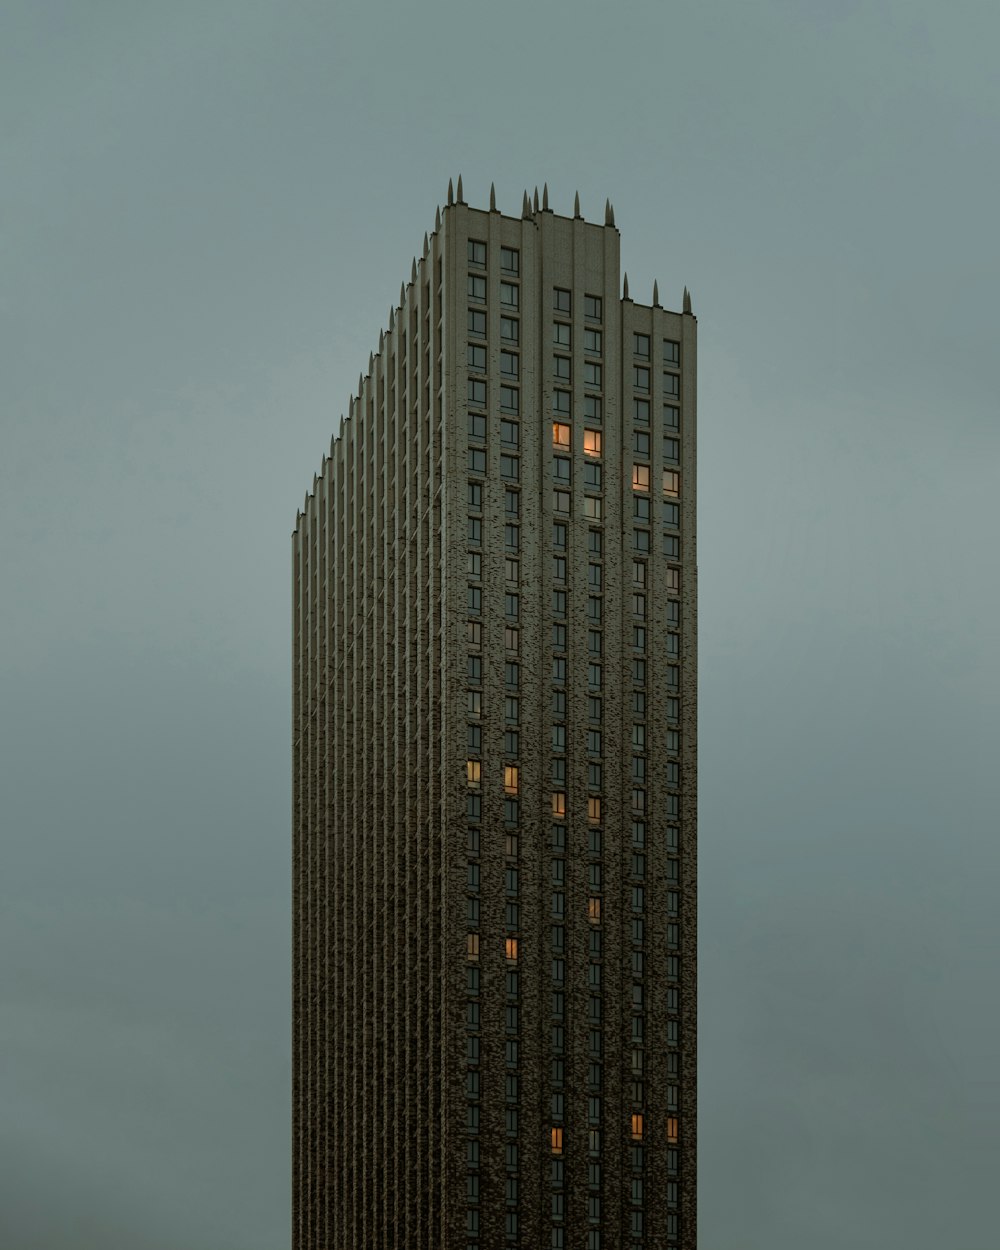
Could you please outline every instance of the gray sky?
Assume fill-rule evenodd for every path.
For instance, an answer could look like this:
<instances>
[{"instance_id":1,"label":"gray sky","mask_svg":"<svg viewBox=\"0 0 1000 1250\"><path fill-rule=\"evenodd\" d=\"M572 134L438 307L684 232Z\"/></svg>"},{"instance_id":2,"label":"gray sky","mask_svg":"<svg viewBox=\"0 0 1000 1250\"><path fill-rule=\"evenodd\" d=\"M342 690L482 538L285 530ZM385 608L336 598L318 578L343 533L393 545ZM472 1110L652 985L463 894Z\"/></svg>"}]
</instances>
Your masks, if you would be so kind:
<instances>
[{"instance_id":1,"label":"gray sky","mask_svg":"<svg viewBox=\"0 0 1000 1250\"><path fill-rule=\"evenodd\" d=\"M612 197L633 296L677 306L686 283L700 319L701 836L700 1205L705 1250L996 1250L995 1175L1000 1149L996 771L998 676L996 308L1000 174L1000 9L990 2L723 0L701 3L280 3L276 0L127 3L8 0L0 24L0 318L0 1244L13 1250L270 1250L287 1245L289 1189L289 536L300 501L448 184L461 171L468 200L517 212L523 188L548 181L553 208L598 219Z\"/></svg>"}]
</instances>

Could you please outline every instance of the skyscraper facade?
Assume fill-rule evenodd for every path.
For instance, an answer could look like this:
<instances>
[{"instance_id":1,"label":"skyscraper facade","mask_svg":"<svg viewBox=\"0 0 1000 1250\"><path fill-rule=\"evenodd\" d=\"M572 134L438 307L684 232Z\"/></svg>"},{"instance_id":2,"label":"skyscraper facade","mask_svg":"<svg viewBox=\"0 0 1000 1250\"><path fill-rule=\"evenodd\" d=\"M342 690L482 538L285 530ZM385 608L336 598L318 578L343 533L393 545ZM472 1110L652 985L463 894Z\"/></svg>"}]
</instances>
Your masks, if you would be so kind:
<instances>
[{"instance_id":1,"label":"skyscraper facade","mask_svg":"<svg viewBox=\"0 0 1000 1250\"><path fill-rule=\"evenodd\" d=\"M620 271L620 239L609 204L602 225L559 215L525 195L519 216L467 206L460 181L425 242L300 513L293 538L294 694L293 1247L297 1250L696 1250L696 324L685 289L681 313L632 301Z\"/></svg>"}]
</instances>

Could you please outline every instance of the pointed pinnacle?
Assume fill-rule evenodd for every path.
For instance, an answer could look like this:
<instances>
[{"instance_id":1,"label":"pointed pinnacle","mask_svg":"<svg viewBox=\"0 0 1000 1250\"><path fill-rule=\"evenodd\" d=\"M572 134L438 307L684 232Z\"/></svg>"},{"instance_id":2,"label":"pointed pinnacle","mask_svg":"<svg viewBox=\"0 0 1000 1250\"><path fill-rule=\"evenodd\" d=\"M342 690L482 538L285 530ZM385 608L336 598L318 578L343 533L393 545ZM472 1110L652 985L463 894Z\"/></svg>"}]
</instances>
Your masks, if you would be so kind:
<instances>
[{"instance_id":1,"label":"pointed pinnacle","mask_svg":"<svg viewBox=\"0 0 1000 1250\"><path fill-rule=\"evenodd\" d=\"M427 257L429 249L429 245L428 236L425 231L423 242L423 258Z\"/></svg>"},{"instance_id":2,"label":"pointed pinnacle","mask_svg":"<svg viewBox=\"0 0 1000 1250\"><path fill-rule=\"evenodd\" d=\"M411 276L410 280L411 284L415 284L417 280L417 270L415 256L412 261L411 268Z\"/></svg>"},{"instance_id":3,"label":"pointed pinnacle","mask_svg":"<svg viewBox=\"0 0 1000 1250\"><path fill-rule=\"evenodd\" d=\"M692 309L690 293L685 286L683 296L683 302L682 311L686 314L692 315Z\"/></svg>"},{"instance_id":4,"label":"pointed pinnacle","mask_svg":"<svg viewBox=\"0 0 1000 1250\"><path fill-rule=\"evenodd\" d=\"M456 197L457 203L464 203L463 194L463 186L462 177L461 173L458 177L457 186L457 195Z\"/></svg>"},{"instance_id":5,"label":"pointed pinnacle","mask_svg":"<svg viewBox=\"0 0 1000 1250\"><path fill-rule=\"evenodd\" d=\"M334 453L335 441L335 437L332 433L330 443L330 458L332 459Z\"/></svg>"},{"instance_id":6,"label":"pointed pinnacle","mask_svg":"<svg viewBox=\"0 0 1000 1250\"><path fill-rule=\"evenodd\" d=\"M401 282L400 295L399 306L401 310L405 303L405 284Z\"/></svg>"},{"instance_id":7,"label":"pointed pinnacle","mask_svg":"<svg viewBox=\"0 0 1000 1250\"><path fill-rule=\"evenodd\" d=\"M341 415L339 425L338 438L342 438L344 433L345 424L345 420L343 415Z\"/></svg>"},{"instance_id":8,"label":"pointed pinnacle","mask_svg":"<svg viewBox=\"0 0 1000 1250\"><path fill-rule=\"evenodd\" d=\"M348 415L348 419L353 418L353 413L355 398L356 397L352 396L349 398ZM359 389L360 387L361 378L359 374ZM343 416L341 420L343 424Z\"/></svg>"},{"instance_id":9,"label":"pointed pinnacle","mask_svg":"<svg viewBox=\"0 0 1000 1250\"><path fill-rule=\"evenodd\" d=\"M653 290L653 307L659 307L658 282L654 279Z\"/></svg>"},{"instance_id":10,"label":"pointed pinnacle","mask_svg":"<svg viewBox=\"0 0 1000 1250\"><path fill-rule=\"evenodd\" d=\"M528 218L530 215L530 206L527 191L525 190L523 195L522 218Z\"/></svg>"},{"instance_id":11,"label":"pointed pinnacle","mask_svg":"<svg viewBox=\"0 0 1000 1250\"><path fill-rule=\"evenodd\" d=\"M374 356L370 351L368 371L369 376L373 373L374 360Z\"/></svg>"},{"instance_id":12,"label":"pointed pinnacle","mask_svg":"<svg viewBox=\"0 0 1000 1250\"><path fill-rule=\"evenodd\" d=\"M450 207L454 202L454 194L453 183L451 179L449 179L447 199L447 203Z\"/></svg>"},{"instance_id":13,"label":"pointed pinnacle","mask_svg":"<svg viewBox=\"0 0 1000 1250\"><path fill-rule=\"evenodd\" d=\"M579 219L581 218L580 201L578 190L575 194L574 207L574 218Z\"/></svg>"},{"instance_id":14,"label":"pointed pinnacle","mask_svg":"<svg viewBox=\"0 0 1000 1250\"><path fill-rule=\"evenodd\" d=\"M543 185L543 204L542 202L543 211L549 211L548 190L546 181Z\"/></svg>"},{"instance_id":15,"label":"pointed pinnacle","mask_svg":"<svg viewBox=\"0 0 1000 1250\"><path fill-rule=\"evenodd\" d=\"M625 272L623 280L623 299L628 300L629 298L629 288L627 272Z\"/></svg>"},{"instance_id":16,"label":"pointed pinnacle","mask_svg":"<svg viewBox=\"0 0 1000 1250\"><path fill-rule=\"evenodd\" d=\"M364 378L363 374L359 373L358 393L358 402L360 402L360 396L363 390L364 384Z\"/></svg>"},{"instance_id":17,"label":"pointed pinnacle","mask_svg":"<svg viewBox=\"0 0 1000 1250\"><path fill-rule=\"evenodd\" d=\"M539 210L539 197L537 184L534 189L533 202L533 210L536 214Z\"/></svg>"},{"instance_id":18,"label":"pointed pinnacle","mask_svg":"<svg viewBox=\"0 0 1000 1250\"><path fill-rule=\"evenodd\" d=\"M380 355L382 354L384 343L384 331L380 329L379 344L378 350Z\"/></svg>"},{"instance_id":19,"label":"pointed pinnacle","mask_svg":"<svg viewBox=\"0 0 1000 1250\"><path fill-rule=\"evenodd\" d=\"M497 211L496 205L495 184L491 182L490 193L490 212Z\"/></svg>"},{"instance_id":20,"label":"pointed pinnacle","mask_svg":"<svg viewBox=\"0 0 1000 1250\"><path fill-rule=\"evenodd\" d=\"M605 213L605 225L607 226L613 224L613 218L611 209L610 200L606 198Z\"/></svg>"},{"instance_id":21,"label":"pointed pinnacle","mask_svg":"<svg viewBox=\"0 0 1000 1250\"><path fill-rule=\"evenodd\" d=\"M388 320L388 331L391 335L394 329L395 319L395 309L390 308Z\"/></svg>"},{"instance_id":22,"label":"pointed pinnacle","mask_svg":"<svg viewBox=\"0 0 1000 1250\"><path fill-rule=\"evenodd\" d=\"M609 203L610 211L610 223L613 227L615 224L615 219L614 208L613 203Z\"/></svg>"},{"instance_id":23,"label":"pointed pinnacle","mask_svg":"<svg viewBox=\"0 0 1000 1250\"><path fill-rule=\"evenodd\" d=\"M441 223L440 210L440 206L437 206L436 210L435 219L435 226L434 228L436 232L440 230Z\"/></svg>"}]
</instances>

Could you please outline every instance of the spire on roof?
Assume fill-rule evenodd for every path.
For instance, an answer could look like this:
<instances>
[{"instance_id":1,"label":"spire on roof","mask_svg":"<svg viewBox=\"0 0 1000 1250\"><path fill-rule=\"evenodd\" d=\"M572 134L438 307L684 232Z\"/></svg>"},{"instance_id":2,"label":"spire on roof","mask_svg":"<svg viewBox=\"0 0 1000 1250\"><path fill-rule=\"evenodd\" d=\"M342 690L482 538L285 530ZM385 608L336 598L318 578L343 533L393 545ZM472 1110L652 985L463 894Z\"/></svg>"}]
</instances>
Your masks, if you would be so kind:
<instances>
[{"instance_id":1,"label":"spire on roof","mask_svg":"<svg viewBox=\"0 0 1000 1250\"><path fill-rule=\"evenodd\" d=\"M605 212L605 225L608 226L613 224L613 216L609 199L606 199Z\"/></svg>"},{"instance_id":2,"label":"spire on roof","mask_svg":"<svg viewBox=\"0 0 1000 1250\"><path fill-rule=\"evenodd\" d=\"M692 314L691 298L687 287L685 286L683 294L683 300L682 311L686 314Z\"/></svg>"},{"instance_id":3,"label":"spire on roof","mask_svg":"<svg viewBox=\"0 0 1000 1250\"><path fill-rule=\"evenodd\" d=\"M497 211L496 203L495 184L491 182L490 193L490 211L493 212Z\"/></svg>"},{"instance_id":4,"label":"spire on roof","mask_svg":"<svg viewBox=\"0 0 1000 1250\"><path fill-rule=\"evenodd\" d=\"M411 276L410 280L411 284L415 284L417 280L417 270L415 256L412 261L411 268Z\"/></svg>"},{"instance_id":5,"label":"spire on roof","mask_svg":"<svg viewBox=\"0 0 1000 1250\"><path fill-rule=\"evenodd\" d=\"M523 219L530 217L530 206L527 191L525 190L523 195L522 216Z\"/></svg>"},{"instance_id":6,"label":"spire on roof","mask_svg":"<svg viewBox=\"0 0 1000 1250\"><path fill-rule=\"evenodd\" d=\"M543 211L549 211L549 203L547 181L543 185L543 198L542 205Z\"/></svg>"},{"instance_id":7,"label":"spire on roof","mask_svg":"<svg viewBox=\"0 0 1000 1250\"><path fill-rule=\"evenodd\" d=\"M454 191L452 179L449 179L447 198L448 207L454 204Z\"/></svg>"},{"instance_id":8,"label":"spire on roof","mask_svg":"<svg viewBox=\"0 0 1000 1250\"><path fill-rule=\"evenodd\" d=\"M629 288L627 272L625 271L623 281L623 300L629 300Z\"/></svg>"},{"instance_id":9,"label":"spire on roof","mask_svg":"<svg viewBox=\"0 0 1000 1250\"><path fill-rule=\"evenodd\" d=\"M441 223L440 210L440 206L437 206L436 210L435 219L435 232L440 230Z\"/></svg>"},{"instance_id":10,"label":"spire on roof","mask_svg":"<svg viewBox=\"0 0 1000 1250\"><path fill-rule=\"evenodd\" d=\"M575 194L574 207L574 218L579 219L581 218L580 201L578 189Z\"/></svg>"},{"instance_id":11,"label":"spire on roof","mask_svg":"<svg viewBox=\"0 0 1000 1250\"><path fill-rule=\"evenodd\" d=\"M425 231L423 242L423 246L422 257L425 258L427 257L429 249L429 245L428 236Z\"/></svg>"},{"instance_id":12,"label":"spire on roof","mask_svg":"<svg viewBox=\"0 0 1000 1250\"><path fill-rule=\"evenodd\" d=\"M457 203L464 203L463 194L463 188L462 175L459 173L457 184L457 193L456 197Z\"/></svg>"},{"instance_id":13,"label":"spire on roof","mask_svg":"<svg viewBox=\"0 0 1000 1250\"><path fill-rule=\"evenodd\" d=\"M654 280L653 287L653 298L652 302L654 307L659 307L658 284L656 280Z\"/></svg>"},{"instance_id":14,"label":"spire on roof","mask_svg":"<svg viewBox=\"0 0 1000 1250\"><path fill-rule=\"evenodd\" d=\"M534 189L533 202L533 212L537 214L539 211L539 197L537 184Z\"/></svg>"}]
</instances>

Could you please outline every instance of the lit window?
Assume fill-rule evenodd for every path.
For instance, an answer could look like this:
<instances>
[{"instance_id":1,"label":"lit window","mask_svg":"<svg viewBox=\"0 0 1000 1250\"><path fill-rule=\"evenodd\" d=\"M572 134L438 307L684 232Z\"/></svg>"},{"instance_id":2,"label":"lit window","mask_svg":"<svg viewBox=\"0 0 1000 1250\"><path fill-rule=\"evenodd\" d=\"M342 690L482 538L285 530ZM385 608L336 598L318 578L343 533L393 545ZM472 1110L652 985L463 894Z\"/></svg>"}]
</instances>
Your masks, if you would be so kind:
<instances>
[{"instance_id":1,"label":"lit window","mask_svg":"<svg viewBox=\"0 0 1000 1250\"><path fill-rule=\"evenodd\" d=\"M641 1113L633 1113L631 1117L631 1135L633 1140L642 1140L643 1132L643 1117Z\"/></svg>"},{"instance_id":2,"label":"lit window","mask_svg":"<svg viewBox=\"0 0 1000 1250\"><path fill-rule=\"evenodd\" d=\"M663 469L663 493L668 496L673 497L679 497L679 489L680 475L676 470Z\"/></svg>"},{"instance_id":3,"label":"lit window","mask_svg":"<svg viewBox=\"0 0 1000 1250\"><path fill-rule=\"evenodd\" d=\"M480 761L471 759L467 761L467 780L469 785L479 785L481 778L481 765Z\"/></svg>"},{"instance_id":4,"label":"lit window","mask_svg":"<svg viewBox=\"0 0 1000 1250\"><path fill-rule=\"evenodd\" d=\"M602 453L602 433L596 430L584 429L584 453L589 456L600 457Z\"/></svg>"},{"instance_id":5,"label":"lit window","mask_svg":"<svg viewBox=\"0 0 1000 1250\"><path fill-rule=\"evenodd\" d=\"M599 923L601 919L601 899L598 897L591 897L588 902L588 920L592 923Z\"/></svg>"},{"instance_id":6,"label":"lit window","mask_svg":"<svg viewBox=\"0 0 1000 1250\"><path fill-rule=\"evenodd\" d=\"M672 1116L667 1118L667 1138L669 1143L674 1144L678 1143L678 1131L679 1129L678 1118Z\"/></svg>"},{"instance_id":7,"label":"lit window","mask_svg":"<svg viewBox=\"0 0 1000 1250\"><path fill-rule=\"evenodd\" d=\"M570 425L561 423L553 423L553 442L554 446L565 448L570 448Z\"/></svg>"},{"instance_id":8,"label":"lit window","mask_svg":"<svg viewBox=\"0 0 1000 1250\"><path fill-rule=\"evenodd\" d=\"M602 501L599 497L593 496L585 496L584 501L584 514L588 519L597 520L602 520Z\"/></svg>"},{"instance_id":9,"label":"lit window","mask_svg":"<svg viewBox=\"0 0 1000 1250\"><path fill-rule=\"evenodd\" d=\"M551 1145L552 1153L557 1155L562 1154L563 1148L563 1127L552 1127L551 1132Z\"/></svg>"},{"instance_id":10,"label":"lit window","mask_svg":"<svg viewBox=\"0 0 1000 1250\"><path fill-rule=\"evenodd\" d=\"M506 794L516 795L518 792L518 767L513 765L504 765L504 789Z\"/></svg>"},{"instance_id":11,"label":"lit window","mask_svg":"<svg viewBox=\"0 0 1000 1250\"><path fill-rule=\"evenodd\" d=\"M505 941L505 956L507 960L516 961L518 957L518 941L516 937L507 937Z\"/></svg>"},{"instance_id":12,"label":"lit window","mask_svg":"<svg viewBox=\"0 0 1000 1250\"><path fill-rule=\"evenodd\" d=\"M467 938L467 957L471 960L479 959L479 933L468 933Z\"/></svg>"},{"instance_id":13,"label":"lit window","mask_svg":"<svg viewBox=\"0 0 1000 1250\"><path fill-rule=\"evenodd\" d=\"M650 486L650 466L643 464L634 464L632 472L632 486L634 490L639 490L648 491Z\"/></svg>"},{"instance_id":14,"label":"lit window","mask_svg":"<svg viewBox=\"0 0 1000 1250\"><path fill-rule=\"evenodd\" d=\"M563 817L566 813L566 796L565 792L553 792L551 802L551 808L553 816Z\"/></svg>"},{"instance_id":15,"label":"lit window","mask_svg":"<svg viewBox=\"0 0 1000 1250\"><path fill-rule=\"evenodd\" d=\"M588 797L588 820L594 823L600 823L602 814L602 801L600 797Z\"/></svg>"}]
</instances>

